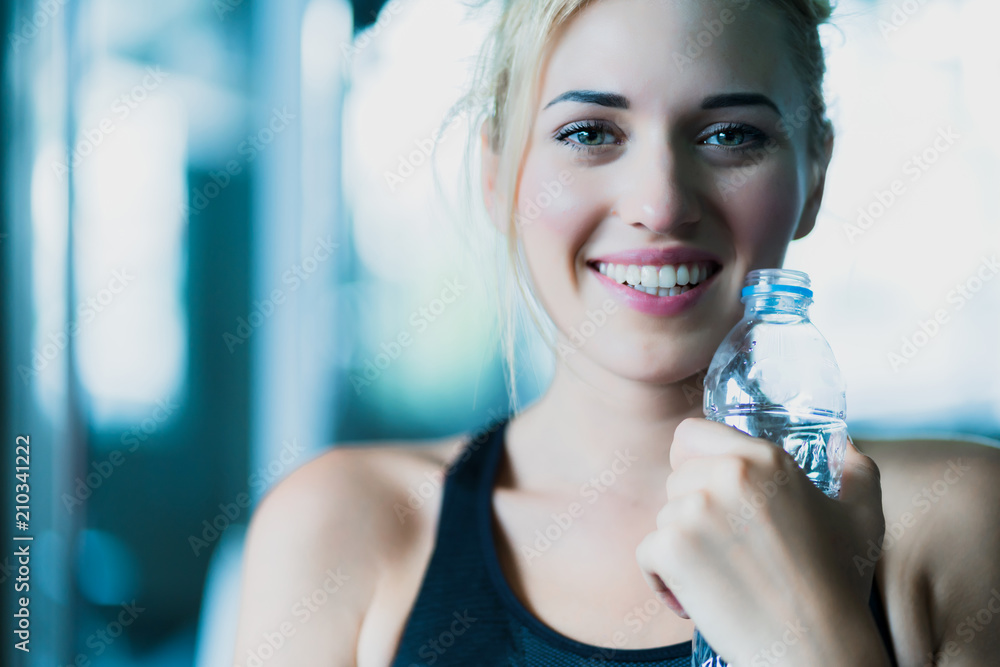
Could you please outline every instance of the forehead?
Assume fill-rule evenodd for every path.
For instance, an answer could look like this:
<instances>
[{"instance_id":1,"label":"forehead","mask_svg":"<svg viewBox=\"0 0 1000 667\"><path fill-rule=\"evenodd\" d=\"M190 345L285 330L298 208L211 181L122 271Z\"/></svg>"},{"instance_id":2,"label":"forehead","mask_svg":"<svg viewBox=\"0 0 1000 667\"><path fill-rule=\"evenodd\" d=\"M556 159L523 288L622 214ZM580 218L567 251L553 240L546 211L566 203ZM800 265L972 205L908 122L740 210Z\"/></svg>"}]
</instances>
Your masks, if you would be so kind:
<instances>
[{"instance_id":1,"label":"forehead","mask_svg":"<svg viewBox=\"0 0 1000 667\"><path fill-rule=\"evenodd\" d=\"M556 33L543 66L540 103L543 107L552 97L570 89L589 89L621 92L636 106L649 105L667 107L679 102L721 92L755 91L768 95L785 111L801 97L801 86L796 76L781 14L764 0L601 0L587 7Z\"/></svg>"}]
</instances>

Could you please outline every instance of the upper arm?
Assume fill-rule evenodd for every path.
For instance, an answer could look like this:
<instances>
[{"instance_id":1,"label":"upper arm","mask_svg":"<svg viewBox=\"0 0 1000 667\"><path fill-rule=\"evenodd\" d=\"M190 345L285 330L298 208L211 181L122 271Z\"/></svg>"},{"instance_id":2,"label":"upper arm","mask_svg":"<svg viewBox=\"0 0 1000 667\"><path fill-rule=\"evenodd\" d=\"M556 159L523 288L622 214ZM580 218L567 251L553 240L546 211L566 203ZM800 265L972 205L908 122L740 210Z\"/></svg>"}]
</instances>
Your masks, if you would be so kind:
<instances>
[{"instance_id":1,"label":"upper arm","mask_svg":"<svg viewBox=\"0 0 1000 667\"><path fill-rule=\"evenodd\" d=\"M251 656L271 667L311 664L354 665L358 634L379 574L378 544L380 537L376 522L367 521L365 505L379 487L363 460L365 451L337 447L292 473L264 498L251 519L244 555L240 615L234 665L258 664Z\"/></svg>"},{"instance_id":2,"label":"upper arm","mask_svg":"<svg viewBox=\"0 0 1000 667\"><path fill-rule=\"evenodd\" d=\"M967 445L963 443L961 449L948 457L947 468L951 473L943 472L936 491L947 489L942 504L939 520L935 521L933 540L927 550L927 570L930 592L930 621L939 664L967 667L995 664L1000 652L1000 450L984 445Z\"/></svg>"}]
</instances>

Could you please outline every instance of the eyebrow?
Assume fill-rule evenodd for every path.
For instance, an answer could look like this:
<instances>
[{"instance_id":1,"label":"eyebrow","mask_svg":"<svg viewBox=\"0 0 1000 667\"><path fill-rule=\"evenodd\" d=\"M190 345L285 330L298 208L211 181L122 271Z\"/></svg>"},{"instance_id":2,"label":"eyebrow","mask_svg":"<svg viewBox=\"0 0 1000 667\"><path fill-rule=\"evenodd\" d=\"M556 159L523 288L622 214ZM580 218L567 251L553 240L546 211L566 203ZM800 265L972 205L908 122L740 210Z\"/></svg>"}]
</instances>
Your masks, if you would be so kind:
<instances>
[{"instance_id":1,"label":"eyebrow","mask_svg":"<svg viewBox=\"0 0 1000 667\"><path fill-rule=\"evenodd\" d=\"M560 102L573 102L598 105L613 108L627 110L630 106L627 98L620 94L608 92L589 90L570 90L559 95L549 102L544 108L546 109ZM706 97L701 104L702 110L708 110L741 106L765 106L772 109L781 117L781 111L775 102L765 95L758 93L728 93Z\"/></svg>"},{"instance_id":2,"label":"eyebrow","mask_svg":"<svg viewBox=\"0 0 1000 667\"><path fill-rule=\"evenodd\" d=\"M701 107L704 110L716 109L739 106L765 106L771 108L781 117L782 114L777 104L768 97L762 94L756 93L730 93L706 97L702 102Z\"/></svg>"},{"instance_id":3,"label":"eyebrow","mask_svg":"<svg viewBox=\"0 0 1000 667\"><path fill-rule=\"evenodd\" d=\"M592 104L619 109L629 109L629 100L622 95L616 93L588 90L572 90L563 93L552 100L543 108L547 109L557 103L567 101L588 104Z\"/></svg>"}]
</instances>

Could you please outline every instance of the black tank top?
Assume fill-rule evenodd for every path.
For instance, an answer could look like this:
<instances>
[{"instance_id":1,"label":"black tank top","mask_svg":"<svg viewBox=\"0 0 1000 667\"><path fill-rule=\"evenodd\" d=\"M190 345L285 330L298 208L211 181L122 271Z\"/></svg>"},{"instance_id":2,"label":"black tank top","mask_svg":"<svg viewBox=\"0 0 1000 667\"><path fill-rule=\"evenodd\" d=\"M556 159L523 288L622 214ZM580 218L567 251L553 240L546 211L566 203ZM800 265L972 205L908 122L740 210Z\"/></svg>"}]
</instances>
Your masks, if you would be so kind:
<instances>
[{"instance_id":1,"label":"black tank top","mask_svg":"<svg viewBox=\"0 0 1000 667\"><path fill-rule=\"evenodd\" d=\"M492 492L504 445L505 419L493 427L476 432L447 470L435 545L417 597L406 624L392 667L512 666L539 667L565 667L581 665L609 665L656 667L691 667L692 641L648 649L619 649L586 644L564 636L542 623L520 602L507 583L497 557L492 530ZM894 666L896 664L883 607L873 584L869 605ZM652 595L648 604L657 603L658 609L646 609L648 614L670 611Z\"/></svg>"}]
</instances>

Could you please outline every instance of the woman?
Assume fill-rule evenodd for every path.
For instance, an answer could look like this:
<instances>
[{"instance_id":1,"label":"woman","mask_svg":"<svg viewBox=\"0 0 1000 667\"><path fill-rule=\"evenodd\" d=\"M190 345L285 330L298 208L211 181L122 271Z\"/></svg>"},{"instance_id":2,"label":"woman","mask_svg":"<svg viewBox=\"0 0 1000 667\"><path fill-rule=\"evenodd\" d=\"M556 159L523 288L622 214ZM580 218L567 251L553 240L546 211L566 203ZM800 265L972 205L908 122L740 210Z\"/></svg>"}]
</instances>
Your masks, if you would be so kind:
<instances>
[{"instance_id":1,"label":"woman","mask_svg":"<svg viewBox=\"0 0 1000 667\"><path fill-rule=\"evenodd\" d=\"M506 3L481 73L493 96L482 130L482 186L486 210L509 246L520 284L558 333L557 371L545 395L526 410L479 433L431 443L336 448L300 469L270 493L255 514L248 541L236 665L535 665L606 664L688 665L694 624L732 665L992 665L1000 655L1000 605L999 452L971 442L872 442L849 446L839 502L823 497L780 448L703 419L693 392L716 347L742 314L739 292L748 270L780 266L789 242L811 232L819 208L833 140L820 95L824 66L816 29L831 11L825 0L512 0ZM728 520L760 488L769 492L743 530L734 530ZM636 277L609 265L643 267L659 281L653 295L630 286Z\"/></svg>"}]
</instances>

